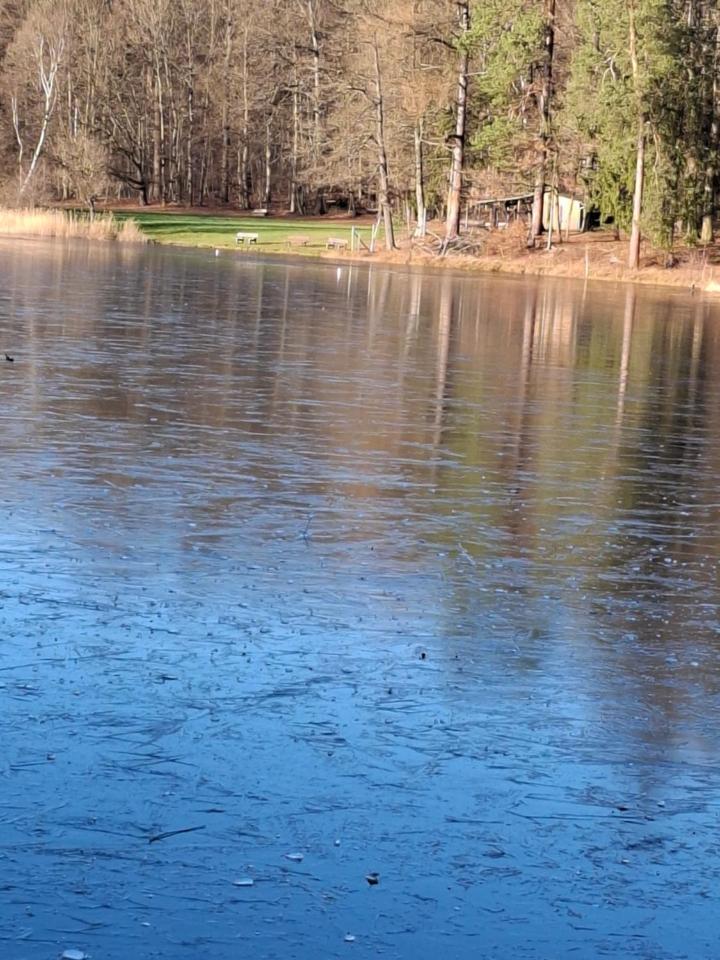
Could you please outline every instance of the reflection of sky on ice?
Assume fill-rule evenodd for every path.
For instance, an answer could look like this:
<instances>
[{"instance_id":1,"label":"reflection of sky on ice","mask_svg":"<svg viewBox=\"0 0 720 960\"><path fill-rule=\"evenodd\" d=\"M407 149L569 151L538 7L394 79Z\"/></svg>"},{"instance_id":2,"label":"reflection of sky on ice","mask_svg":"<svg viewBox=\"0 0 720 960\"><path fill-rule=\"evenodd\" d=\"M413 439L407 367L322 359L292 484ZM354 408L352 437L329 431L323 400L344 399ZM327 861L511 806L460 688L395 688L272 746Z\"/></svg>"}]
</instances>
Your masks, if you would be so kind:
<instances>
[{"instance_id":1,"label":"reflection of sky on ice","mask_svg":"<svg viewBox=\"0 0 720 960\"><path fill-rule=\"evenodd\" d=\"M0 931L17 957L35 960L78 946L97 957L232 957L248 945L256 957L332 957L352 949L373 956L654 957L711 957L718 927L707 909L715 882L718 583L719 334L712 306L678 293L318 265L215 258L192 252L56 246L9 243L3 252L0 332L17 363L0 371L4 527L0 545L0 691L4 697L1 828L7 893L0 906ZM149 844L152 834L203 825L205 829ZM371 869L381 873L377 888L363 880Z\"/></svg>"}]
</instances>

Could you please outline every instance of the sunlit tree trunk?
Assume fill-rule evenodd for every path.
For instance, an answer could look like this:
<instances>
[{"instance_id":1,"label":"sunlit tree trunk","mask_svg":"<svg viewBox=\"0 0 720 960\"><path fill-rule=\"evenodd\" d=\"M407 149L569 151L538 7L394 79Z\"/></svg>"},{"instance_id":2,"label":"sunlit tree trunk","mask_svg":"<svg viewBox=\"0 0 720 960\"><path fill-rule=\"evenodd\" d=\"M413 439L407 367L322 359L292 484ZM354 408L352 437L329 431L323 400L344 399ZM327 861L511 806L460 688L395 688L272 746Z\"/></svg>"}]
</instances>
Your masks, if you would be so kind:
<instances>
[{"instance_id":1,"label":"sunlit tree trunk","mask_svg":"<svg viewBox=\"0 0 720 960\"><path fill-rule=\"evenodd\" d=\"M631 230L628 259L629 269L637 269L640 263L641 223L644 185L646 136L645 121L640 84L639 68L637 48L636 13L636 0L628 0L629 48L635 94L638 108L637 116L636 164Z\"/></svg>"},{"instance_id":2,"label":"sunlit tree trunk","mask_svg":"<svg viewBox=\"0 0 720 960\"><path fill-rule=\"evenodd\" d=\"M292 97L292 147L289 192L289 213L296 213L297 193L298 160L299 138L299 93L297 73L295 73Z\"/></svg>"},{"instance_id":3,"label":"sunlit tree trunk","mask_svg":"<svg viewBox=\"0 0 720 960\"><path fill-rule=\"evenodd\" d=\"M243 139L241 152L240 189L242 206L246 209L250 207L251 197L251 176L249 158L250 115L249 106L249 81L248 58L248 28L245 24L243 39L243 58L242 79L243 101Z\"/></svg>"},{"instance_id":4,"label":"sunlit tree trunk","mask_svg":"<svg viewBox=\"0 0 720 960\"><path fill-rule=\"evenodd\" d=\"M536 237L540 236L543 230L544 198L546 187L546 176L550 138L552 82L555 30L555 0L544 0L544 25L543 38L544 46L541 70L541 85L538 104L540 121L539 152L535 178L529 246L533 246Z\"/></svg>"},{"instance_id":5,"label":"sunlit tree trunk","mask_svg":"<svg viewBox=\"0 0 720 960\"><path fill-rule=\"evenodd\" d=\"M381 73L377 40L372 45L373 54L375 94L374 100L375 112L375 137L378 154L379 205L384 224L385 236L385 245L387 249L395 249L394 231L392 219L392 211L389 194L389 179L384 127L384 106Z\"/></svg>"},{"instance_id":6,"label":"sunlit tree trunk","mask_svg":"<svg viewBox=\"0 0 720 960\"><path fill-rule=\"evenodd\" d=\"M457 3L460 27L459 54L456 96L455 131L451 138L451 161L447 202L445 239L446 243L459 235L464 157L469 59L469 52L467 46L467 38L470 28L470 5L469 0Z\"/></svg>"},{"instance_id":7,"label":"sunlit tree trunk","mask_svg":"<svg viewBox=\"0 0 720 960\"><path fill-rule=\"evenodd\" d=\"M307 0L307 9L309 25L312 56L313 88L313 158L317 160L320 144L321 99L320 80L320 50L315 11L315 0Z\"/></svg>"},{"instance_id":8,"label":"sunlit tree trunk","mask_svg":"<svg viewBox=\"0 0 720 960\"><path fill-rule=\"evenodd\" d=\"M713 73L711 106L711 120L709 133L708 158L704 172L703 193L703 209L701 233L701 242L706 245L714 240L714 217L716 190L718 149L720 148L720 121L718 115L720 107L720 80L718 76L720 45L720 20L716 32L714 54L712 58Z\"/></svg>"},{"instance_id":9,"label":"sunlit tree trunk","mask_svg":"<svg viewBox=\"0 0 720 960\"><path fill-rule=\"evenodd\" d=\"M47 40L42 34L36 41L35 54L37 59L38 77L43 97L43 114L40 129L29 167L22 181L20 188L20 194L25 192L35 172L43 150L56 101L57 89L57 76L64 49L64 36L54 43ZM16 131L17 135L17 119L15 115ZM15 105L14 111L16 115L17 106Z\"/></svg>"},{"instance_id":10,"label":"sunlit tree trunk","mask_svg":"<svg viewBox=\"0 0 720 960\"><path fill-rule=\"evenodd\" d=\"M427 212L425 196L424 177L423 132L423 122L420 118L414 128L415 183L417 225L415 234L420 237L426 236Z\"/></svg>"},{"instance_id":11,"label":"sunlit tree trunk","mask_svg":"<svg viewBox=\"0 0 720 960\"><path fill-rule=\"evenodd\" d=\"M263 206L267 208L271 200L271 161L272 157L271 150L271 120L269 116L266 121L265 151L264 155L265 161L265 171L263 201Z\"/></svg>"},{"instance_id":12,"label":"sunlit tree trunk","mask_svg":"<svg viewBox=\"0 0 720 960\"><path fill-rule=\"evenodd\" d=\"M228 87L230 74L230 68L232 49L232 22L228 16L225 31L225 42L223 64L223 92L222 115L222 142L221 165L221 189L223 202L228 205L230 198L230 134L229 111L229 91Z\"/></svg>"},{"instance_id":13,"label":"sunlit tree trunk","mask_svg":"<svg viewBox=\"0 0 720 960\"><path fill-rule=\"evenodd\" d=\"M185 160L186 166L186 191L188 204L192 207L194 200L193 152L194 99L193 77L191 72L188 83L187 90L187 107L186 156Z\"/></svg>"}]
</instances>

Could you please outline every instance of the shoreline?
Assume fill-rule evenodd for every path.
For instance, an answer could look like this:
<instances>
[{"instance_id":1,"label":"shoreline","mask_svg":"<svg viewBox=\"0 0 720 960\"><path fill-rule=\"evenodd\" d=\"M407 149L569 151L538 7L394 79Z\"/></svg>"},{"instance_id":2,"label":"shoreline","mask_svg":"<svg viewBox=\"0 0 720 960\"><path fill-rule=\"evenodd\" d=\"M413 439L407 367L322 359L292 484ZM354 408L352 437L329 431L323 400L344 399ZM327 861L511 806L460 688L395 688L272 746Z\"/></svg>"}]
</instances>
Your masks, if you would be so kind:
<instances>
[{"instance_id":1,"label":"shoreline","mask_svg":"<svg viewBox=\"0 0 720 960\"><path fill-rule=\"evenodd\" d=\"M374 252L326 249L327 235L358 229L367 235L372 225L372 218L312 217L299 218L295 216L258 218L227 211L168 208L164 209L110 205L102 207L102 213L122 221L134 221L144 242L193 249L216 250L241 256L256 255L303 261L309 259L340 263L377 264L426 269L451 270L469 274L518 276L659 286L720 295L720 246L713 244L704 249L683 247L672 251L671 266L664 264L667 254L648 249L640 269L635 271L625 266L628 243L601 231L572 235L555 244L550 250L528 250L524 245L524 232L482 234L479 241L488 247L488 253L436 255L407 238L399 240L397 250L386 251L382 246ZM55 239L57 234L15 230L5 232L0 223L0 238ZM238 228L247 231L249 223L260 238L256 245L236 246L234 234ZM306 231L310 234L308 245L295 246L289 238ZM67 208L53 207L54 211L68 213ZM108 236L91 239L119 239Z\"/></svg>"},{"instance_id":2,"label":"shoreline","mask_svg":"<svg viewBox=\"0 0 720 960\"><path fill-rule=\"evenodd\" d=\"M413 252L381 250L372 255L365 255L361 253L326 255L322 253L318 256L338 262L379 263L390 265L454 270L485 275L502 275L603 282L663 286L695 292L720 293L720 284L707 276L703 279L701 268L681 268L676 272L670 269L647 266L636 272L622 266L613 271L590 268L586 274L583 266L578 270L572 262L568 264L538 261L540 254L531 255L527 258L507 259L480 256L470 257L451 255L442 257Z\"/></svg>"},{"instance_id":3,"label":"shoreline","mask_svg":"<svg viewBox=\"0 0 720 960\"><path fill-rule=\"evenodd\" d=\"M426 254L418 250L399 249L394 251L379 250L374 253L313 250L302 252L295 248L282 249L254 248L249 249L218 247L222 254L232 253L246 257L264 257L302 261L314 260L337 264L383 265L443 271L448 270L468 274L531 277L550 279L659 286L694 293L720 294L720 281L714 280L710 269L699 267L664 268L648 265L635 272L619 265L613 270L592 268L585 274L584 264L579 270L574 263L540 262L541 253L505 259L496 257L445 255L441 257ZM174 246L178 248L212 250L212 245L181 242L152 240L149 242L162 246Z\"/></svg>"},{"instance_id":4,"label":"shoreline","mask_svg":"<svg viewBox=\"0 0 720 960\"><path fill-rule=\"evenodd\" d=\"M253 253L275 257L324 260L339 263L383 264L426 269L454 270L466 273L491 274L636 284L684 289L690 292L720 293L720 245L712 244L706 250L680 247L673 251L674 267L664 266L666 253L647 248L640 269L635 272L626 267L628 242L603 231L573 234L554 245L551 250L529 250L524 246L524 229L514 235L499 232L484 234L481 239L490 248L489 252L471 256L452 254L441 257L426 251L408 239L401 239L397 250L387 251L382 247L374 252L325 250L317 247L300 247L270 242L251 248L237 248L234 243L206 242L189 231L181 238L150 236L151 241L167 245L226 250L231 249L242 255ZM375 217L367 216L350 219L340 216L299 217L295 215L260 218L249 217L246 211L229 211L225 208L150 207L110 205L107 210L117 215L144 218L149 222L157 217L196 219L198 232L202 231L204 222L213 219L220 223L242 222L244 230L251 222L255 231L279 226L289 234L309 230L349 231L353 227L368 231Z\"/></svg>"}]
</instances>

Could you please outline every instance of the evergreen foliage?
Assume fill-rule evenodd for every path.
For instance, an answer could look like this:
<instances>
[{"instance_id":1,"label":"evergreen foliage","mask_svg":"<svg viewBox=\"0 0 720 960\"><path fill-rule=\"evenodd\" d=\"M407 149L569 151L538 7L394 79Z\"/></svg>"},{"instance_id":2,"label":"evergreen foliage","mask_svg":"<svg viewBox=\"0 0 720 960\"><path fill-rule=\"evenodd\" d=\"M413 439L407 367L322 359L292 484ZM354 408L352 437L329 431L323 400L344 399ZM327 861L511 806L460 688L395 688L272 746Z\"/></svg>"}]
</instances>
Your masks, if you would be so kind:
<instances>
[{"instance_id":1,"label":"evergreen foliage","mask_svg":"<svg viewBox=\"0 0 720 960\"><path fill-rule=\"evenodd\" d=\"M541 197L546 182L583 198L622 231L638 230L660 245L710 240L717 203L720 94L720 0L470 0L281 0L7 0L0 8L0 155L5 197L73 199L92 205L100 192L152 202L260 207L272 203L299 213L321 212L333 201L355 209L390 205L404 218L425 205L430 216L444 216L452 151L456 168L462 139L463 185L479 194L526 193ZM468 92L459 128L458 97L463 69ZM462 31L457 27L460 9L468 11Z\"/></svg>"}]
</instances>

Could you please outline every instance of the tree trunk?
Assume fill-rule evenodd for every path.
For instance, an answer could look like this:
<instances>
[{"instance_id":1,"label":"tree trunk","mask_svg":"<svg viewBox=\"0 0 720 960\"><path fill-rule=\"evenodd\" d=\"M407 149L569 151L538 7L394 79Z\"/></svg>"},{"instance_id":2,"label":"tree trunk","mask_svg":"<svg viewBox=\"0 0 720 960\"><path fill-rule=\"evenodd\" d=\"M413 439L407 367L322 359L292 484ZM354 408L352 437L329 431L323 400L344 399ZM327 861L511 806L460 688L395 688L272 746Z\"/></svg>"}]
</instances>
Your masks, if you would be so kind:
<instances>
[{"instance_id":1,"label":"tree trunk","mask_svg":"<svg viewBox=\"0 0 720 960\"><path fill-rule=\"evenodd\" d=\"M389 196L389 181L387 157L384 130L384 107L378 47L376 39L373 44L375 83L375 95L374 99L375 111L376 144L378 152L379 204L384 223L385 235L385 245L388 250L396 248L392 218L392 211Z\"/></svg>"},{"instance_id":2,"label":"tree trunk","mask_svg":"<svg viewBox=\"0 0 720 960\"><path fill-rule=\"evenodd\" d=\"M703 188L703 209L701 233L701 243L710 244L714 238L714 220L718 149L720 145L720 122L718 118L720 93L720 82L718 78L718 53L720 49L720 21L716 30L715 44L715 51L712 58L713 66L712 98L710 107L711 111L711 118L708 149L708 160L705 168Z\"/></svg>"},{"instance_id":3,"label":"tree trunk","mask_svg":"<svg viewBox=\"0 0 720 960\"><path fill-rule=\"evenodd\" d=\"M461 42L456 97L456 113L455 132L451 139L452 152L447 203L445 242L455 239L459 235L461 197L464 160L465 129L466 123L469 55L466 47L462 42L470 28L470 5L469 0L457 3L461 34Z\"/></svg>"},{"instance_id":4,"label":"tree trunk","mask_svg":"<svg viewBox=\"0 0 720 960\"><path fill-rule=\"evenodd\" d=\"M164 131L163 108L161 80L159 66L155 72L155 93L153 109L153 199L158 200L164 199Z\"/></svg>"},{"instance_id":5,"label":"tree trunk","mask_svg":"<svg viewBox=\"0 0 720 960\"><path fill-rule=\"evenodd\" d=\"M544 0L544 46L541 76L541 86L538 104L540 119L540 137L539 152L534 187L531 227L528 246L534 246L535 238L541 235L543 228L544 200L546 185L546 172L549 152L552 84L555 30L555 0Z\"/></svg>"},{"instance_id":6,"label":"tree trunk","mask_svg":"<svg viewBox=\"0 0 720 960\"><path fill-rule=\"evenodd\" d=\"M299 138L299 98L298 79L296 74L294 78L292 117L292 148L289 193L289 212L293 215L296 211L297 185L298 160Z\"/></svg>"},{"instance_id":7,"label":"tree trunk","mask_svg":"<svg viewBox=\"0 0 720 960\"><path fill-rule=\"evenodd\" d=\"M230 150L229 99L229 87L228 89L232 48L232 22L228 18L225 35L223 99L222 110L222 142L221 165L221 192L223 203L228 205L230 197L230 162L229 158Z\"/></svg>"},{"instance_id":8,"label":"tree trunk","mask_svg":"<svg viewBox=\"0 0 720 960\"><path fill-rule=\"evenodd\" d=\"M180 199L179 194L183 189L180 146L182 133L176 99L177 92L172 79L168 57L164 54L163 59L164 76L166 80L168 116L163 115L164 130L163 141L164 145L163 158L163 203Z\"/></svg>"},{"instance_id":9,"label":"tree trunk","mask_svg":"<svg viewBox=\"0 0 720 960\"><path fill-rule=\"evenodd\" d=\"M248 67L248 28L246 24L243 39L243 140L241 156L240 185L241 201L244 208L248 209L250 205L252 182L249 160L249 90Z\"/></svg>"},{"instance_id":10,"label":"tree trunk","mask_svg":"<svg viewBox=\"0 0 720 960\"><path fill-rule=\"evenodd\" d=\"M644 184L645 148L646 138L645 119L639 86L639 68L637 52L637 38L635 16L636 10L635 6L636 0L628 0L629 48L638 115L637 124L636 168L633 201L632 223L628 259L628 265L630 269L638 269L640 261L641 227L642 208Z\"/></svg>"},{"instance_id":11,"label":"tree trunk","mask_svg":"<svg viewBox=\"0 0 720 960\"><path fill-rule=\"evenodd\" d=\"M308 22L309 20L312 57L313 81L313 142L312 146L313 158L317 159L319 152L320 126L320 50L315 15L315 0L307 0Z\"/></svg>"},{"instance_id":12,"label":"tree trunk","mask_svg":"<svg viewBox=\"0 0 720 960\"><path fill-rule=\"evenodd\" d=\"M22 171L24 147L22 136L20 130L20 124L17 103L17 98L13 95L11 99L12 122L15 135L18 146L18 174L19 182L22 182Z\"/></svg>"},{"instance_id":13,"label":"tree trunk","mask_svg":"<svg viewBox=\"0 0 720 960\"><path fill-rule=\"evenodd\" d=\"M266 209L269 205L271 200L271 121L269 117L266 120L265 155L265 175L264 182L263 205Z\"/></svg>"},{"instance_id":14,"label":"tree trunk","mask_svg":"<svg viewBox=\"0 0 720 960\"><path fill-rule=\"evenodd\" d=\"M645 131L645 122L642 115L638 122L638 130L636 152L636 168L633 201L633 209L628 262L629 269L638 269L640 261L641 227L642 206L644 183Z\"/></svg>"},{"instance_id":15,"label":"tree trunk","mask_svg":"<svg viewBox=\"0 0 720 960\"><path fill-rule=\"evenodd\" d=\"M192 145L193 143L194 101L194 97L193 78L191 73L188 85L187 92L187 120L186 147L186 181L187 201L190 206L193 206L194 196L193 157Z\"/></svg>"},{"instance_id":16,"label":"tree trunk","mask_svg":"<svg viewBox=\"0 0 720 960\"><path fill-rule=\"evenodd\" d=\"M29 167L20 187L20 194L24 193L37 167L44 145L56 101L56 81L64 46L64 41L60 41L56 47L47 43L48 59L47 68L45 63L46 43L44 36L38 38L37 54L39 78L44 100L43 117L40 129Z\"/></svg>"},{"instance_id":17,"label":"tree trunk","mask_svg":"<svg viewBox=\"0 0 720 960\"><path fill-rule=\"evenodd\" d=\"M417 224L416 229L416 236L424 237L426 233L427 219L427 211L425 198L424 181L423 131L423 121L421 117L416 124L414 130L415 168L415 184Z\"/></svg>"}]
</instances>

